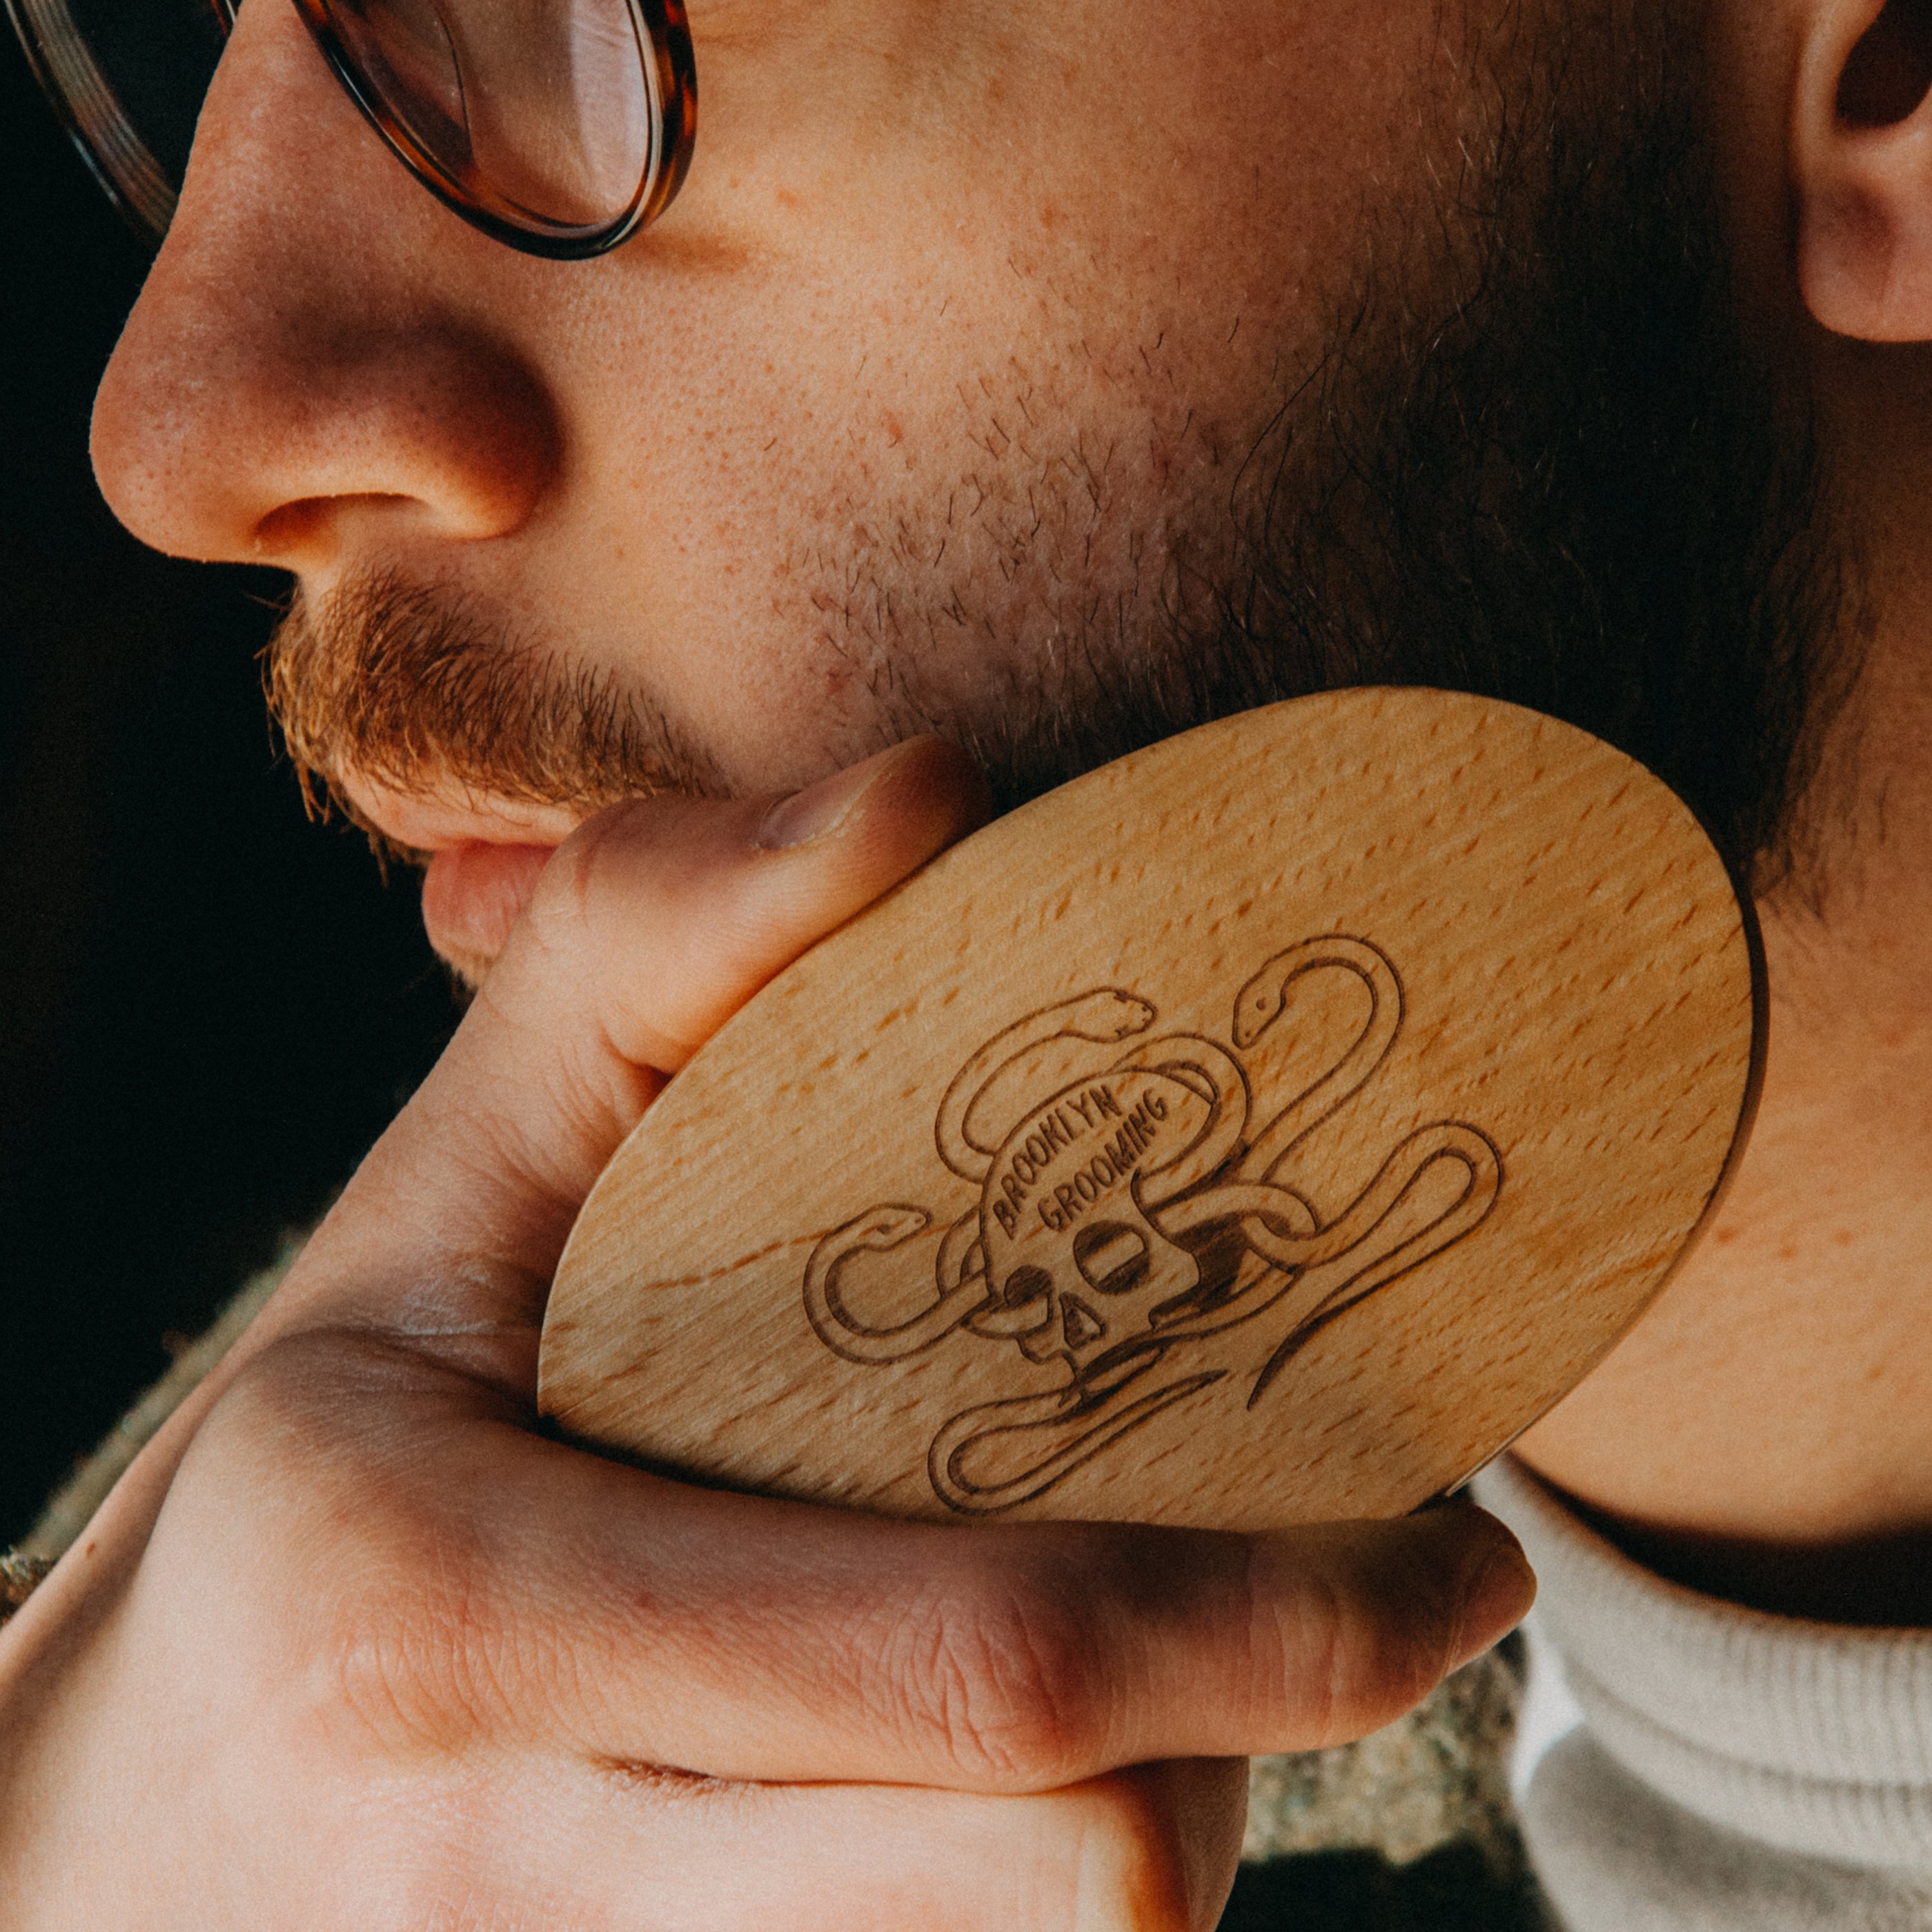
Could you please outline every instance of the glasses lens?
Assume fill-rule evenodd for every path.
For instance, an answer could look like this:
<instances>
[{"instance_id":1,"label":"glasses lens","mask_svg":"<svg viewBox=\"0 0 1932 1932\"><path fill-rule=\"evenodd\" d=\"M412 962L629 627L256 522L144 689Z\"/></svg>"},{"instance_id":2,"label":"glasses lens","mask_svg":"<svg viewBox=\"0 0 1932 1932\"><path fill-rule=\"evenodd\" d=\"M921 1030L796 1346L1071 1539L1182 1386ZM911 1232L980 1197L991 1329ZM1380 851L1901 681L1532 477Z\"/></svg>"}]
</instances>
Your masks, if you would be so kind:
<instances>
[{"instance_id":1,"label":"glasses lens","mask_svg":"<svg viewBox=\"0 0 1932 1932\"><path fill-rule=\"evenodd\" d=\"M198 117L232 17L224 0L6 0L16 29L42 84L110 194L137 225L158 240L172 217Z\"/></svg>"},{"instance_id":2,"label":"glasses lens","mask_svg":"<svg viewBox=\"0 0 1932 1932\"><path fill-rule=\"evenodd\" d=\"M662 77L650 29L633 0L304 0L304 11L362 104L404 157L459 205L523 232L562 239L604 236L626 224L652 196L662 166L664 126Z\"/></svg>"}]
</instances>

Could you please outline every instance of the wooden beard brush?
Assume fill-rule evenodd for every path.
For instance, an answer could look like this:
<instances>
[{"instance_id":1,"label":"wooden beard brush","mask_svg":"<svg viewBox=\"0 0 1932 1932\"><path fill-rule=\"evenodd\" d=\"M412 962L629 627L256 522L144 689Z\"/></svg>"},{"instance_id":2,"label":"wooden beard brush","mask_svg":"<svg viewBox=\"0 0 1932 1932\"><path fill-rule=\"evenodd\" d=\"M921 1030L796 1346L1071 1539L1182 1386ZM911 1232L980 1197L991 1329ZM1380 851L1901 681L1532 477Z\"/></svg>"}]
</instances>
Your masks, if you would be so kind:
<instances>
[{"instance_id":1,"label":"wooden beard brush","mask_svg":"<svg viewBox=\"0 0 1932 1932\"><path fill-rule=\"evenodd\" d=\"M670 1084L600 1180L558 1270L542 1342L541 1405L568 1435L706 1483L932 1520L1099 1519L1239 1529L1404 1513L1460 1484L1587 1373L1650 1301L1708 1217L1744 1140L1762 1060L1763 978L1751 914L1689 809L1641 766L1582 732L1521 708L1434 690L1365 688L1286 703L1203 728L1093 772L970 837L805 956L750 1002Z\"/></svg>"}]
</instances>

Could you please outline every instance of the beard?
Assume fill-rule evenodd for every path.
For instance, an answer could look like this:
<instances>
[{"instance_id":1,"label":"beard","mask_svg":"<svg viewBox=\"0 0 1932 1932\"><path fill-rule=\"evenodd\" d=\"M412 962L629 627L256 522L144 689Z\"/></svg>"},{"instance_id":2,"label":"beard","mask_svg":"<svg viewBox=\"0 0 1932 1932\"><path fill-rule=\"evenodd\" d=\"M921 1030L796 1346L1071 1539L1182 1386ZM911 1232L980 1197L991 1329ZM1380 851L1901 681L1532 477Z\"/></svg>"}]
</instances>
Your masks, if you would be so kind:
<instances>
[{"instance_id":1,"label":"beard","mask_svg":"<svg viewBox=\"0 0 1932 1932\"><path fill-rule=\"evenodd\" d=\"M890 580L882 559L855 596L849 560L825 605L872 613L864 652L883 666L865 731L875 745L936 728L976 755L1006 808L1127 752L1229 712L1326 689L1377 683L1453 688L1535 708L1597 735L1647 765L1696 811L1742 878L1764 892L1808 859L1824 736L1856 677L1852 559L1832 529L1802 371L1751 340L1724 244L1694 20L1609 1L1513 13L1506 32L1466 47L1467 86L1448 142L1459 172L1414 206L1364 220L1361 272L1238 471L1211 502L1161 507L1162 542L1122 547L1165 557L1159 580L1126 600L1098 583L1042 614L1047 646L977 704L926 702L908 637L947 622L977 634L970 586ZM492 622L457 593L376 574L314 602L298 595L266 654L268 700L312 800L355 772L404 791L436 782L506 799L585 809L667 788L711 796L728 790L722 763L638 688Z\"/></svg>"}]
</instances>

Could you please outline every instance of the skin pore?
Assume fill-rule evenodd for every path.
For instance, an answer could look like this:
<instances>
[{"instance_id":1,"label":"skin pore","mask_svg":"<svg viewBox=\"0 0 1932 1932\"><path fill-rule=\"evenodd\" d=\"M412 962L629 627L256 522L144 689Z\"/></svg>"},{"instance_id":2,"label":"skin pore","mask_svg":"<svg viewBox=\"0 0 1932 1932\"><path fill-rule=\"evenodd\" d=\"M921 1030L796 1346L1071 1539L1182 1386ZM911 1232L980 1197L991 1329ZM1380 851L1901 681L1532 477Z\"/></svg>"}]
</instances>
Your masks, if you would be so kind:
<instances>
[{"instance_id":1,"label":"skin pore","mask_svg":"<svg viewBox=\"0 0 1932 1932\"><path fill-rule=\"evenodd\" d=\"M1923 947L1928 910L1923 351L1838 340L1802 237L1835 68L1880 9L1810 7L1625 8L1220 7L1212 32L1181 32L1153 0L1020 8L716 0L693 11L706 92L698 165L671 217L594 273L512 256L436 210L372 143L283 9L247 10L214 93L177 226L101 394L96 448L104 488L136 532L177 554L279 562L302 584L275 676L297 750L392 842L420 850L554 844L598 804L659 784L725 795L790 787L934 724L980 755L1006 800L1204 713L1321 685L1388 676L1489 688L1569 716L1645 757L1758 869L1773 976L1774 1035L1758 1134L1713 1235L1612 1362L1522 1445L1536 1465L1692 1577L1792 1608L1922 1618L1932 1490L1932 1388L1911 1342L1932 1246ZM1851 1548L1880 1552L1856 1592L1833 1588Z\"/></svg>"}]
</instances>

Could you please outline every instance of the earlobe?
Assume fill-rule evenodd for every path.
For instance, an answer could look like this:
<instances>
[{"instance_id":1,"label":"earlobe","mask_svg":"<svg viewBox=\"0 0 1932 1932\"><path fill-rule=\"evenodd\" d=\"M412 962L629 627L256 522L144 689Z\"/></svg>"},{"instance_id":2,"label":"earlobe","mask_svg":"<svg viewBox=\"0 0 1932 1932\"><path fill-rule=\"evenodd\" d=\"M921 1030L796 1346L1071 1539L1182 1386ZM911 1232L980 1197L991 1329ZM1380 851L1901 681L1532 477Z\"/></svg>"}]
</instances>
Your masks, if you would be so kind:
<instances>
[{"instance_id":1,"label":"earlobe","mask_svg":"<svg viewBox=\"0 0 1932 1932\"><path fill-rule=\"evenodd\" d=\"M1797 267L1802 295L1816 321L1834 334L1875 341L1932 341L1932 0L1828 0L1814 8L1798 73L1792 153L1797 208Z\"/></svg>"}]
</instances>

